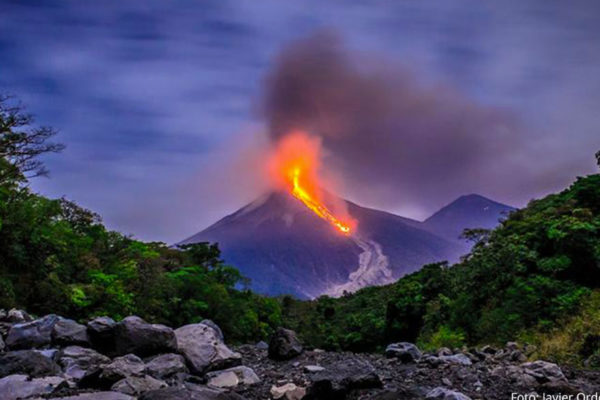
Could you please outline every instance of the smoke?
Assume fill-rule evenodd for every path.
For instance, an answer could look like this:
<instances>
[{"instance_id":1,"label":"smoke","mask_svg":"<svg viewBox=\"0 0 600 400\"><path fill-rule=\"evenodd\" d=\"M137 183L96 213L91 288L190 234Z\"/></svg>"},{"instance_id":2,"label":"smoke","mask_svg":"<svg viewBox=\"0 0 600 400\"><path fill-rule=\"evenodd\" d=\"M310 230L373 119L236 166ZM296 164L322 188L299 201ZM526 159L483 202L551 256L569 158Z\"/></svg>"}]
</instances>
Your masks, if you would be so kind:
<instances>
[{"instance_id":1,"label":"smoke","mask_svg":"<svg viewBox=\"0 0 600 400\"><path fill-rule=\"evenodd\" d=\"M330 32L319 32L311 37L295 42L282 51L267 77L261 110L267 120L269 136L274 142L291 131L302 130L319 136L328 154L323 168L335 170L343 179L347 194L363 203L421 216L460 195L475 191L502 199L502 186L518 178L520 186L535 178L535 172L522 170L523 155L516 149L527 148L522 141L523 130L516 118L504 110L479 104L448 86L424 84L406 67L383 61L370 55L354 54L346 49L338 37Z\"/></svg>"}]
</instances>

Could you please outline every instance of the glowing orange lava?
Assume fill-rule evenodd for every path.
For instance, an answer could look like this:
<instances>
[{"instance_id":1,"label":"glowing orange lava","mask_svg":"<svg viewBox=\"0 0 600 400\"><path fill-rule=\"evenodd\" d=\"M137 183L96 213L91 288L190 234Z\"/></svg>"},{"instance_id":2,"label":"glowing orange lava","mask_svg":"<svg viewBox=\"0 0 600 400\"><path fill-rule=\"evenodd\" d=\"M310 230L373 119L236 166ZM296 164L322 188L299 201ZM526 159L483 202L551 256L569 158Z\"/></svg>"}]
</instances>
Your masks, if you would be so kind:
<instances>
[{"instance_id":1,"label":"glowing orange lava","mask_svg":"<svg viewBox=\"0 0 600 400\"><path fill-rule=\"evenodd\" d=\"M351 234L351 224L335 216L324 203L320 195L321 191L317 172L320 160L320 143L318 139L311 137L303 132L294 132L281 139L271 158L269 165L272 175L279 186L284 186L295 197L318 216L328 222L343 234Z\"/></svg>"}]
</instances>

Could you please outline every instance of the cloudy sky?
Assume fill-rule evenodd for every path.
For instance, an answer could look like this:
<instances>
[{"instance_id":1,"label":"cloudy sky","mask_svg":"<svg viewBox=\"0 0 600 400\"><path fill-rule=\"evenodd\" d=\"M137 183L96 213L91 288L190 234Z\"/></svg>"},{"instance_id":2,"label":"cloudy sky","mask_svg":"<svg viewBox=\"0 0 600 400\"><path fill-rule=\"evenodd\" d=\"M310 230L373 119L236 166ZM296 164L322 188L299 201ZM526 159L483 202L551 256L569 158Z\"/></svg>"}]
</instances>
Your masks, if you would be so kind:
<instances>
[{"instance_id":1,"label":"cloudy sky","mask_svg":"<svg viewBox=\"0 0 600 400\"><path fill-rule=\"evenodd\" d=\"M37 1L0 1L0 91L18 96L41 123L59 129L58 140L68 145L64 153L46 158L52 177L31 182L34 189L51 197L65 196L101 214L108 226L142 239L174 242L194 233L261 194L265 187L254 166L265 144L275 136L282 119L295 118L317 130L333 119L352 119L347 136L321 131L332 157L331 166L343 177L342 194L354 201L420 219L462 194L474 192L520 207L530 199L564 187L577 176L595 171L594 152L600 148L600 2L594 1L482 1L356 2L219 0L199 2ZM326 120L272 103L291 93L272 82L294 70L291 83L308 82L305 96L323 98ZM336 73L320 74L321 52L327 53ZM310 84L316 73L332 89L324 95ZM332 105L339 96L328 97L333 91L354 100ZM301 63L305 60L317 60L317 71ZM356 156L361 162L349 164L348 158Z\"/></svg>"}]
</instances>

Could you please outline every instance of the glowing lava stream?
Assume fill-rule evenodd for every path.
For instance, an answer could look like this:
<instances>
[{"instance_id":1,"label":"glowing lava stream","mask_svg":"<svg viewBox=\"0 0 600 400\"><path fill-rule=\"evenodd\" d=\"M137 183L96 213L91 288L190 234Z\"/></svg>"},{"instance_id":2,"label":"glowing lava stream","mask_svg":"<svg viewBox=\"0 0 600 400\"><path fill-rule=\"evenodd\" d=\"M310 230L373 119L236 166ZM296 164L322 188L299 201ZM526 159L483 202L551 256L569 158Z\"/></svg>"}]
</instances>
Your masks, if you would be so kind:
<instances>
[{"instance_id":1,"label":"glowing lava stream","mask_svg":"<svg viewBox=\"0 0 600 400\"><path fill-rule=\"evenodd\" d=\"M350 234L350 227L339 220L323 205L311 197L309 193L300 186L300 167L295 167L291 173L292 185L293 183L292 194L320 217L327 221L337 228L341 232L344 234Z\"/></svg>"}]
</instances>

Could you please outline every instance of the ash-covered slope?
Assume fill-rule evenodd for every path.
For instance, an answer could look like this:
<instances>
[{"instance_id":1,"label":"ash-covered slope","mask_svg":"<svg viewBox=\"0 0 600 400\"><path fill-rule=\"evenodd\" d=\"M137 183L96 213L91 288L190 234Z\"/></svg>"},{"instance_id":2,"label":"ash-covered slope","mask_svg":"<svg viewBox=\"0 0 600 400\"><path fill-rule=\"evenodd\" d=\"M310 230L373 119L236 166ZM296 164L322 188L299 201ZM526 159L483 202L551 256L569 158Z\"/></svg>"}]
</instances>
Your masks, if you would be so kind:
<instances>
[{"instance_id":1,"label":"ash-covered slope","mask_svg":"<svg viewBox=\"0 0 600 400\"><path fill-rule=\"evenodd\" d=\"M251 288L257 292L271 295L290 294L303 298L310 298L326 293L339 296L345 290L352 291L364 286L387 283L419 268L426 263L457 258L456 245L432 233L417 227L418 223L389 213L361 207L348 201L348 211L358 222L358 228L353 235L347 236L341 234L289 194L278 192L266 195L219 221L205 230L179 243L217 242L223 253L223 258L251 279Z\"/></svg>"}]
</instances>

